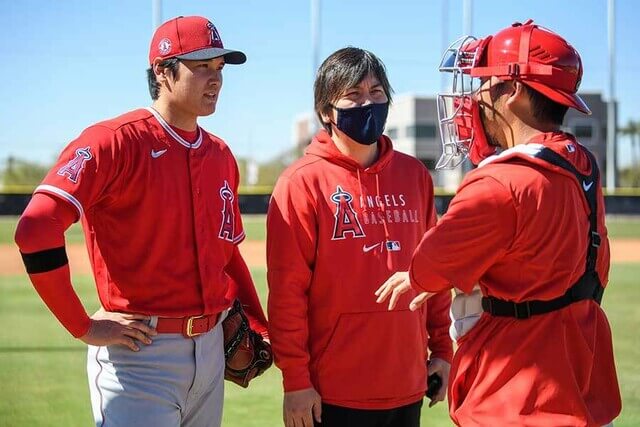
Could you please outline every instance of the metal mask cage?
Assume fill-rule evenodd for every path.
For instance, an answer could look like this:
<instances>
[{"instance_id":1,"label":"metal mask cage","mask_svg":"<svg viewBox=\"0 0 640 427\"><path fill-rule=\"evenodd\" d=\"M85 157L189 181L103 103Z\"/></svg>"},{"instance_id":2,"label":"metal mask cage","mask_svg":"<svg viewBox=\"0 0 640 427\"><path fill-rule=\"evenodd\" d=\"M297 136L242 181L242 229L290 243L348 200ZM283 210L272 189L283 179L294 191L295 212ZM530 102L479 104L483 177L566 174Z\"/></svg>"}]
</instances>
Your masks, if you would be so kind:
<instances>
[{"instance_id":1,"label":"metal mask cage","mask_svg":"<svg viewBox=\"0 0 640 427\"><path fill-rule=\"evenodd\" d=\"M436 169L451 169L456 167L467 157L473 138L473 130L470 131L470 137L464 138L460 136L459 131L460 122L471 122L471 114L462 108L481 86L481 80L470 76L470 71L476 65L482 53L481 49L482 45L474 36L464 36L457 40L444 52L438 71L451 73L451 84L448 91L437 94L437 108L442 148L442 154L436 165Z\"/></svg>"}]
</instances>

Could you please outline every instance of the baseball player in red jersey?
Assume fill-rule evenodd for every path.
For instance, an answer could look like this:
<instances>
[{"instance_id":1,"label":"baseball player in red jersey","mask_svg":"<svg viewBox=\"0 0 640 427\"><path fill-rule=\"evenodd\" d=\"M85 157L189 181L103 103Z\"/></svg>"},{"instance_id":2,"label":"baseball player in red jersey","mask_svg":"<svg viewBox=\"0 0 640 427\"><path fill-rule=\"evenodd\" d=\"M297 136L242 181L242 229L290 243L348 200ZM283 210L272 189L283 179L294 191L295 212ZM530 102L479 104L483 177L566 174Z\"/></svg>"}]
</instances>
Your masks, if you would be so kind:
<instances>
[{"instance_id":1,"label":"baseball player in red jersey","mask_svg":"<svg viewBox=\"0 0 640 427\"><path fill-rule=\"evenodd\" d=\"M209 19L195 16L174 18L157 28L150 46L148 78L153 105L89 127L63 151L56 165L37 188L17 227L16 236L30 279L47 306L71 334L88 344L88 376L96 425L211 426L220 425L222 411L224 363L221 321L233 297L239 297L246 308L253 328L266 335L266 322L247 268L236 246L244 239L237 194L239 180L236 162L225 142L199 127L196 118L214 113L222 84L222 70L225 64L242 64L247 59L242 52L224 49L219 33ZM102 309L89 318L73 289L64 244L64 231L75 221L81 219Z\"/></svg>"},{"instance_id":2,"label":"baseball player in red jersey","mask_svg":"<svg viewBox=\"0 0 640 427\"><path fill-rule=\"evenodd\" d=\"M571 135L559 130L568 107L589 114L589 109L576 93L583 73L580 55L560 36L527 20L482 39L462 38L447 50L440 69L454 74L453 92L438 97L444 151L440 165L456 164L466 153L478 168L467 174L449 208L436 227L426 233L415 252L409 272L393 275L377 292L380 303L390 296L390 308L405 291L424 292L410 306L415 310L427 295L457 286L459 294L452 303L453 333L458 340L449 386L450 417L459 426L513 425L522 426L601 426L611 422L620 413L621 403L614 362L611 331L600 304L609 273L609 249L599 171L594 156Z\"/></svg>"},{"instance_id":3,"label":"baseball player in red jersey","mask_svg":"<svg viewBox=\"0 0 640 427\"><path fill-rule=\"evenodd\" d=\"M270 330L276 364L282 370L284 383L284 422L287 427L306 426L410 427L419 425L422 402L427 384L426 358L430 349L429 374L438 374L446 384L452 353L452 343L448 336L450 291L436 296L416 313L403 308L389 313L369 298L380 283L394 271L408 267L413 252L424 232L434 225L436 219L432 181L427 169L417 159L395 151L389 138L382 135L391 98L391 90L383 64L371 52L351 47L336 51L326 59L319 69L315 83L315 106L317 115L324 127L314 138L304 155L282 174L275 187L267 218L267 253L269 296L268 307ZM434 396L432 403L444 400L446 385Z\"/></svg>"}]
</instances>

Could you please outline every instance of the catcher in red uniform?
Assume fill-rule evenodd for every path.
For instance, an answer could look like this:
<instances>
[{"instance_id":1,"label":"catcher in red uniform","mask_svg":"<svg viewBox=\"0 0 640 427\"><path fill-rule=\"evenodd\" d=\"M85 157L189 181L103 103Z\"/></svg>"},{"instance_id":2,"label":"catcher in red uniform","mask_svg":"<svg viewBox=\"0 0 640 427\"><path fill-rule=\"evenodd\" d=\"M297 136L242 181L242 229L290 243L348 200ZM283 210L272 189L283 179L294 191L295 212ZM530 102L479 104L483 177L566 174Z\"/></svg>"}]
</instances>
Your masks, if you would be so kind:
<instances>
[{"instance_id":1,"label":"catcher in red uniform","mask_svg":"<svg viewBox=\"0 0 640 427\"><path fill-rule=\"evenodd\" d=\"M454 166L467 156L478 168L467 174L449 208L436 227L428 231L415 251L409 271L397 273L385 282L376 293L380 302L390 298L389 306L393 309L399 296L412 288L421 293L409 305L414 310L434 293L456 286L465 304L452 303L453 327L459 345L452 364L448 393L451 419L459 426L511 425L524 426L601 426L611 422L622 410L614 363L611 330L600 303L608 281L609 250L599 169L594 156L571 135L559 130L568 107L589 114L589 109L577 94L583 70L579 53L558 35L527 20L482 39L466 37L453 44L444 55L440 70L453 73L453 91L437 97L444 153L438 166Z\"/></svg>"}]
</instances>

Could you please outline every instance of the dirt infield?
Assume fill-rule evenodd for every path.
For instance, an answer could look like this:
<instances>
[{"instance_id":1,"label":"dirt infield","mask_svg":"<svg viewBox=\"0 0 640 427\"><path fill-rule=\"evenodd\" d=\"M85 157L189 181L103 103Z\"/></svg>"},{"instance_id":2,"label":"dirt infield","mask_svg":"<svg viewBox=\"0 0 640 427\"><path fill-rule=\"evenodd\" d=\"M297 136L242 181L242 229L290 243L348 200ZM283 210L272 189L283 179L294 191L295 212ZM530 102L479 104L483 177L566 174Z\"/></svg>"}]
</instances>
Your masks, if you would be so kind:
<instances>
[{"instance_id":1,"label":"dirt infield","mask_svg":"<svg viewBox=\"0 0 640 427\"><path fill-rule=\"evenodd\" d=\"M16 246L8 244L0 244L0 276L6 276L26 273ZM91 268L88 257L86 247L82 244L69 244L66 248L71 270L73 274L91 274ZM266 262L265 243L257 241L245 241L240 246L241 252L249 267L266 267Z\"/></svg>"},{"instance_id":2,"label":"dirt infield","mask_svg":"<svg viewBox=\"0 0 640 427\"><path fill-rule=\"evenodd\" d=\"M635 263L640 262L640 239L616 239L611 242L611 259L613 263ZM17 249L14 245L4 244L0 246L0 276L6 276L20 274L24 274L25 271ZM265 243L260 241L245 241L240 245L240 249L249 267L266 267ZM79 244L67 245L67 251L70 262L71 271L75 274L90 274L91 270L85 246Z\"/></svg>"}]
</instances>

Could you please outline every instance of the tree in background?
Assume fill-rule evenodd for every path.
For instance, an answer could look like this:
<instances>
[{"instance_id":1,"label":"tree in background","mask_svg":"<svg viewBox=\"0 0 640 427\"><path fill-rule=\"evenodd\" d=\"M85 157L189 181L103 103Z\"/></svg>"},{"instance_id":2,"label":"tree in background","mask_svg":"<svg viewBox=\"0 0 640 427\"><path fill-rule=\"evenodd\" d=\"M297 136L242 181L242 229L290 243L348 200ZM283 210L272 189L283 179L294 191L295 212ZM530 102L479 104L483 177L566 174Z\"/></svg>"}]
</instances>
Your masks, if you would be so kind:
<instances>
[{"instance_id":1,"label":"tree in background","mask_svg":"<svg viewBox=\"0 0 640 427\"><path fill-rule=\"evenodd\" d=\"M640 187L640 168L638 164L638 150L640 147L640 121L629 120L626 126L619 129L621 135L629 138L631 147L631 166L620 170L619 174L620 186L625 187Z\"/></svg>"},{"instance_id":2,"label":"tree in background","mask_svg":"<svg viewBox=\"0 0 640 427\"><path fill-rule=\"evenodd\" d=\"M241 180L240 185L244 187L256 186L261 187L273 187L283 170L296 159L302 156L307 143L284 151L270 160L258 164L251 159L239 158L237 160ZM7 192L31 193L42 180L52 166L8 156L4 170L0 169L0 190Z\"/></svg>"},{"instance_id":3,"label":"tree in background","mask_svg":"<svg viewBox=\"0 0 640 427\"><path fill-rule=\"evenodd\" d=\"M297 146L290 148L268 161L260 164L258 172L258 185L263 186L268 186L273 187L280 175L288 165L289 165L295 160L302 156L307 144L303 146Z\"/></svg>"},{"instance_id":4,"label":"tree in background","mask_svg":"<svg viewBox=\"0 0 640 427\"><path fill-rule=\"evenodd\" d=\"M24 160L9 156L6 161L6 165L2 174L1 182L5 191L15 191L29 193L40 183L50 168L50 165L43 165L35 162Z\"/></svg>"},{"instance_id":5,"label":"tree in background","mask_svg":"<svg viewBox=\"0 0 640 427\"><path fill-rule=\"evenodd\" d=\"M240 181L240 186L247 186L246 177L247 164L248 160L244 158L238 158L236 159L239 171Z\"/></svg>"}]
</instances>

